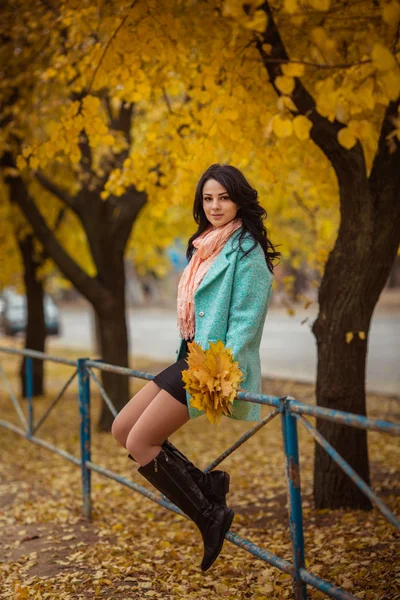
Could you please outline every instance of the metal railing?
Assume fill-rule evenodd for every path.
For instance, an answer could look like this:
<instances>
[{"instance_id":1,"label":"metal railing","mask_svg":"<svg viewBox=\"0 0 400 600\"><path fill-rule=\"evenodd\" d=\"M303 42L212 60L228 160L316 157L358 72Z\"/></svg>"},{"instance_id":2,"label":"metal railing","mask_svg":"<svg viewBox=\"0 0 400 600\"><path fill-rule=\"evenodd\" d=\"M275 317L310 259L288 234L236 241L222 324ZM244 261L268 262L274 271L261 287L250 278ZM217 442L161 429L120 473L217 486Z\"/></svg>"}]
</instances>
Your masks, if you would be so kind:
<instances>
[{"instance_id":1,"label":"metal railing","mask_svg":"<svg viewBox=\"0 0 400 600\"><path fill-rule=\"evenodd\" d=\"M22 424L22 428L0 419L0 425L62 456L81 468L82 480L83 514L91 519L91 471L95 471L132 489L170 510L188 518L182 511L164 497L159 496L136 483L96 464L91 461L90 410L90 381L96 386L114 417L118 413L93 370L96 369L152 381L154 374L111 365L99 361L82 358L75 360L63 359L32 350L22 350L0 347L0 353L7 353L26 357L26 387L28 419L24 413L0 362L0 374ZM353 427L400 436L400 424L366 417L350 413L314 406L297 401L291 396L279 397L240 391L238 399L270 406L274 409L264 418L242 436L229 448L205 468L204 473L212 470L262 428L279 415L281 418L289 510L289 520L292 549L292 562L277 556L230 531L225 535L228 541L293 577L295 600L307 600L307 584L323 592L330 597L341 600L356 600L355 596L308 571L305 567L303 526L297 422L301 423L305 428L378 509L390 523L400 530L400 521L344 459L303 415L308 415ZM80 459L34 435L77 375L78 377L78 397L80 417L80 444L81 454ZM32 400L33 380L32 358L70 365L74 370L52 403L35 424Z\"/></svg>"}]
</instances>

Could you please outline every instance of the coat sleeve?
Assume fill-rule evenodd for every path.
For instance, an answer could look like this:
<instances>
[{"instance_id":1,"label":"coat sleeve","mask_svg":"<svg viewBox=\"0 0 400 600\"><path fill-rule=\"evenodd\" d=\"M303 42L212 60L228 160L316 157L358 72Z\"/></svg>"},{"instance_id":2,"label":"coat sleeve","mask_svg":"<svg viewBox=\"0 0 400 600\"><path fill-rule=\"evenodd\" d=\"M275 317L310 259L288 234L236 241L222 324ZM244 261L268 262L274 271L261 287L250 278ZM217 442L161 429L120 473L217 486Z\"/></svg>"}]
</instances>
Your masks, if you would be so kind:
<instances>
[{"instance_id":1,"label":"coat sleeve","mask_svg":"<svg viewBox=\"0 0 400 600\"><path fill-rule=\"evenodd\" d=\"M248 346L254 339L260 326L260 321L265 319L272 287L273 275L267 266L264 253L262 248L259 244L252 252L245 256L241 252L237 261L228 320L228 328L225 346L232 349L234 357L243 373L243 382L247 377L249 351Z\"/></svg>"}]
</instances>

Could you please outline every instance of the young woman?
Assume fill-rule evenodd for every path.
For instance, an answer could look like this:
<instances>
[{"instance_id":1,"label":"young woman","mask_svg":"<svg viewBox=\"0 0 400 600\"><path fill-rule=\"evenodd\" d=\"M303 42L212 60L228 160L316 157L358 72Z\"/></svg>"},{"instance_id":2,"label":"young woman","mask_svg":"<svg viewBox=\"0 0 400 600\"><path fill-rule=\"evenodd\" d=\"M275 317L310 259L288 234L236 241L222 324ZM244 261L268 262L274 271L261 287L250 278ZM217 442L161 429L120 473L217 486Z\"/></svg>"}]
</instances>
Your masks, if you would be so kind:
<instances>
[{"instance_id":1,"label":"young woman","mask_svg":"<svg viewBox=\"0 0 400 600\"><path fill-rule=\"evenodd\" d=\"M129 452L129 457L141 464L137 471L193 520L201 532L204 546L204 555L200 566L204 572L211 566L221 551L225 536L234 518L234 512L226 506L225 496L229 490L229 473L217 470L204 474L166 439L192 418L205 414L190 406L190 394L185 390L181 371L188 368L187 360L188 342L194 340L206 351L212 341L222 340L226 347L230 348L243 373L242 388L253 393L261 393L261 377L259 347L272 289L273 271L272 260L280 255L269 240L263 221L268 215L258 202L258 192L251 187L241 172L233 166L213 164L202 176L197 186L194 202L193 213L198 229L189 240L187 251L188 264L182 274L178 287L177 310L181 341L176 362L158 374L137 393L119 413L113 423L112 434ZM260 421L260 405L235 399L231 418L253 421Z\"/></svg>"}]
</instances>

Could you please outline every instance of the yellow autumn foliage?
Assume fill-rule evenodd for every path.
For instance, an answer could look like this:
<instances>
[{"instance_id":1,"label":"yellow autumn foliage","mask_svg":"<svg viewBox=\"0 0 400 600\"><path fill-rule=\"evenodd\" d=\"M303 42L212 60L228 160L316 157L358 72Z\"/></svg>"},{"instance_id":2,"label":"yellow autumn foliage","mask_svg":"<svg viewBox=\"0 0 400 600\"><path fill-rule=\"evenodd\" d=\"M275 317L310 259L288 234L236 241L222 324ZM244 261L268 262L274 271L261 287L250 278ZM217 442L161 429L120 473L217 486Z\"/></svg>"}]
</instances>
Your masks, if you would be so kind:
<instances>
[{"instance_id":1,"label":"yellow autumn foliage","mask_svg":"<svg viewBox=\"0 0 400 600\"><path fill-rule=\"evenodd\" d=\"M293 125L291 120L287 118L283 118L279 116L276 116L273 121L273 129L275 133L278 138L283 138L288 137L292 134L293 130Z\"/></svg>"},{"instance_id":2,"label":"yellow autumn foliage","mask_svg":"<svg viewBox=\"0 0 400 600\"><path fill-rule=\"evenodd\" d=\"M210 422L220 424L221 415L230 416L232 409L232 405L239 389L239 383L243 378L243 374L234 358L232 349L226 348L222 340L211 342L209 349L204 351L200 344L193 341L188 343L189 352L187 357L188 369L182 370L182 377L185 387L191 397L190 403L193 408L204 410L207 418Z\"/></svg>"},{"instance_id":3,"label":"yellow autumn foliage","mask_svg":"<svg viewBox=\"0 0 400 600\"><path fill-rule=\"evenodd\" d=\"M346 127L341 129L338 133L338 140L341 145L347 149L350 149L356 144L357 140L356 138L348 127Z\"/></svg>"},{"instance_id":4,"label":"yellow autumn foliage","mask_svg":"<svg viewBox=\"0 0 400 600\"><path fill-rule=\"evenodd\" d=\"M295 83L294 78L286 75L282 75L284 76L278 76L276 79L276 84L279 90L284 94L290 95L294 89L295 85Z\"/></svg>"},{"instance_id":5,"label":"yellow autumn foliage","mask_svg":"<svg viewBox=\"0 0 400 600\"><path fill-rule=\"evenodd\" d=\"M273 47L262 34L268 23L260 0L243 3L239 0L203 3L136 2L131 6L122 0L110 0L100 12L96 0L74 5L61 4L56 22L52 10L19 0L20 22L16 24L3 18L0 28L9 43L4 45L2 58L10 71L5 71L0 100L6 103L18 72L19 96L12 108L10 123L0 138L0 150L7 148L15 133L23 139L16 165L28 180L39 170L50 176L60 172L63 186L72 195L101 183L100 198L110 206L132 189L146 194L146 204L140 211L128 240L126 255L141 273L154 269L161 277L169 267L162 253L177 236L186 241L194 226L191 211L195 182L211 162L231 163L243 170L258 190L261 204L268 212L272 240L281 234L283 258L290 261L298 254L321 274L337 233L339 221L337 179L329 161L310 138L311 121L308 114L299 114L292 97L296 77L315 101L315 111L333 123L336 119L346 126L338 134L339 143L350 150L358 140L365 155L367 170L371 169L376 152L383 111L400 93L400 75L395 27L399 19L399 1L384 2L378 10L366 1L341 5L341 20L320 20L321 12L336 9L332 0L273 0L270 4L289 58L275 64L278 74L272 86L256 44L269 59L276 60ZM119 112L133 102L135 113L129 141L115 126ZM91 152L90 178L82 167L88 159L82 155L82 136L86 134ZM52 223L55 199L50 195L42 208L46 221ZM400 128L397 124L386 140L395 143L400 137ZM25 35L31 45L19 53L14 51ZM85 260L85 272L93 272L90 261ZM40 203L41 189L33 197ZM345 25L346 19L352 24L351 33ZM331 231L323 224L329 222L333 224ZM75 227L68 232L74 238Z\"/></svg>"},{"instance_id":6,"label":"yellow autumn foliage","mask_svg":"<svg viewBox=\"0 0 400 600\"><path fill-rule=\"evenodd\" d=\"M305 71L305 67L304 64L292 62L290 62L290 63L282 65L282 70L284 74L285 75L289 77L299 77L303 76Z\"/></svg>"},{"instance_id":7,"label":"yellow autumn foliage","mask_svg":"<svg viewBox=\"0 0 400 600\"><path fill-rule=\"evenodd\" d=\"M382 6L382 17L386 24L394 28L398 26L400 19L400 3L396 0L392 0L392 1Z\"/></svg>"},{"instance_id":8,"label":"yellow autumn foliage","mask_svg":"<svg viewBox=\"0 0 400 600\"><path fill-rule=\"evenodd\" d=\"M296 135L300 140L304 140L309 139L310 135L310 130L312 126L312 122L306 117L302 115L297 115L293 120L293 128Z\"/></svg>"},{"instance_id":9,"label":"yellow autumn foliage","mask_svg":"<svg viewBox=\"0 0 400 600\"><path fill-rule=\"evenodd\" d=\"M396 67L396 62L394 57L391 51L387 47L380 43L376 43L373 47L371 54L373 64L378 70L383 71L387 71L392 69Z\"/></svg>"}]
</instances>

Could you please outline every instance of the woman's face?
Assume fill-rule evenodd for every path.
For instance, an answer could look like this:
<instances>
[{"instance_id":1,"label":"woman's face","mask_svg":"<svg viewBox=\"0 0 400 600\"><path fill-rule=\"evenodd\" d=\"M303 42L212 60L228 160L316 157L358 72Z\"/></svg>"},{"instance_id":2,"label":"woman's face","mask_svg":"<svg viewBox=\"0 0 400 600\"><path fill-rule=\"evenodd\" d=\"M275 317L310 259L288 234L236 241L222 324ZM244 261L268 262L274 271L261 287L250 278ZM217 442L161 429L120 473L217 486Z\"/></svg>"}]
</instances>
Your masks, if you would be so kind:
<instances>
[{"instance_id":1,"label":"woman's face","mask_svg":"<svg viewBox=\"0 0 400 600\"><path fill-rule=\"evenodd\" d=\"M207 218L212 225L214 229L222 226L234 219L240 207L230 199L228 190L217 181L213 179L208 179L203 187L203 208ZM218 217L215 215L223 215Z\"/></svg>"}]
</instances>

